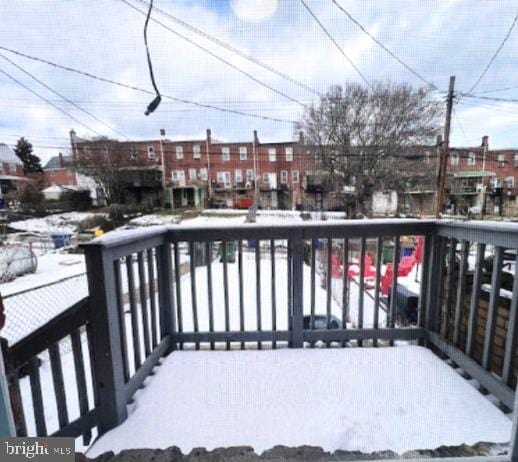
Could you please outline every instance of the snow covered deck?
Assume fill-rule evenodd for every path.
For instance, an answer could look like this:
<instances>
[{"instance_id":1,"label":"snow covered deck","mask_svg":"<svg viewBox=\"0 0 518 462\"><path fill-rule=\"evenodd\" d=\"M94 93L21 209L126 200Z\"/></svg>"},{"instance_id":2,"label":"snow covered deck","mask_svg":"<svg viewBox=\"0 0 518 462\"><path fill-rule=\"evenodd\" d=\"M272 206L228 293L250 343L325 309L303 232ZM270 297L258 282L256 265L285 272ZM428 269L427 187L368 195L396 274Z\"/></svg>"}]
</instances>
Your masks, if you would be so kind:
<instances>
[{"instance_id":1,"label":"snow covered deck","mask_svg":"<svg viewBox=\"0 0 518 462\"><path fill-rule=\"evenodd\" d=\"M87 453L90 458L110 450L116 452L132 448L166 448L177 444L185 454L195 447L215 448L249 444L258 452L280 444L290 446L315 445L331 451L339 449L369 452L389 449L399 453L414 449L434 448L443 445L472 444L481 441L504 443L509 441L511 420L450 367L424 347L402 346L393 348L287 349L260 351L184 351L171 353L146 381L144 389L137 392L126 421L101 437Z\"/></svg>"}]
</instances>

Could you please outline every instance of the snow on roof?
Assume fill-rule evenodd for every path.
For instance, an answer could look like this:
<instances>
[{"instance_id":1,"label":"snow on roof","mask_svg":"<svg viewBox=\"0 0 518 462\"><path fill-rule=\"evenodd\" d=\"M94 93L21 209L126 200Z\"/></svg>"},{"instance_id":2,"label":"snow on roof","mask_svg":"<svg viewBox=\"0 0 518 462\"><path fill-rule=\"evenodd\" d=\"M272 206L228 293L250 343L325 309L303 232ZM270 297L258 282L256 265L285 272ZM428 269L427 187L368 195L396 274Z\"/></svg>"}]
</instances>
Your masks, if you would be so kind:
<instances>
[{"instance_id":1,"label":"snow on roof","mask_svg":"<svg viewBox=\"0 0 518 462\"><path fill-rule=\"evenodd\" d=\"M42 190L43 193L56 192L62 192L63 190L61 187L55 184L52 185Z\"/></svg>"},{"instance_id":2,"label":"snow on roof","mask_svg":"<svg viewBox=\"0 0 518 462\"><path fill-rule=\"evenodd\" d=\"M11 148L6 144L4 143L0 143L0 162L14 163L18 165L22 165L22 163Z\"/></svg>"}]
</instances>

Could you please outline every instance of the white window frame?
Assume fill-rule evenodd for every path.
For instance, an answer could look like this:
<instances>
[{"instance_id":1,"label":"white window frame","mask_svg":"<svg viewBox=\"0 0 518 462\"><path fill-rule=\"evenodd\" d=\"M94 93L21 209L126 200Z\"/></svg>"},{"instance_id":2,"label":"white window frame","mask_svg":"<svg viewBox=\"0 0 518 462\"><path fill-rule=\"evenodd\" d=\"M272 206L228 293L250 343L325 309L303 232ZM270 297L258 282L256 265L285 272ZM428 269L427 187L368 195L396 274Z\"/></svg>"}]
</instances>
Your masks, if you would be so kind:
<instances>
[{"instance_id":1,"label":"white window frame","mask_svg":"<svg viewBox=\"0 0 518 462\"><path fill-rule=\"evenodd\" d=\"M514 167L518 167L518 154L514 154Z\"/></svg>"},{"instance_id":2,"label":"white window frame","mask_svg":"<svg viewBox=\"0 0 518 462\"><path fill-rule=\"evenodd\" d=\"M270 177L269 173L263 173L262 178L263 183L265 183L269 184L269 181Z\"/></svg>"},{"instance_id":3,"label":"white window frame","mask_svg":"<svg viewBox=\"0 0 518 462\"><path fill-rule=\"evenodd\" d=\"M101 152L103 159L108 160L109 155L109 151L108 146L104 145L103 145L101 149Z\"/></svg>"},{"instance_id":4,"label":"white window frame","mask_svg":"<svg viewBox=\"0 0 518 462\"><path fill-rule=\"evenodd\" d=\"M476 164L476 153L474 152L469 152L468 157L468 165L471 166L475 166Z\"/></svg>"},{"instance_id":5,"label":"white window frame","mask_svg":"<svg viewBox=\"0 0 518 462\"><path fill-rule=\"evenodd\" d=\"M241 183L243 182L243 178L242 171L241 169L236 169L235 172L235 182L237 183Z\"/></svg>"},{"instance_id":6,"label":"white window frame","mask_svg":"<svg viewBox=\"0 0 518 462\"><path fill-rule=\"evenodd\" d=\"M197 178L197 173L195 168L189 168L189 180L191 181L195 181Z\"/></svg>"},{"instance_id":7,"label":"white window frame","mask_svg":"<svg viewBox=\"0 0 518 462\"><path fill-rule=\"evenodd\" d=\"M246 172L246 178L248 182L254 181L254 173L253 169L247 169Z\"/></svg>"},{"instance_id":8,"label":"white window frame","mask_svg":"<svg viewBox=\"0 0 518 462\"><path fill-rule=\"evenodd\" d=\"M286 162L292 162L293 160L293 147L289 146L291 147L286 147L285 150Z\"/></svg>"},{"instance_id":9,"label":"white window frame","mask_svg":"<svg viewBox=\"0 0 518 462\"><path fill-rule=\"evenodd\" d=\"M184 158L184 151L183 146L179 145L178 144L175 148L176 155L176 159L179 160L185 159Z\"/></svg>"},{"instance_id":10,"label":"white window frame","mask_svg":"<svg viewBox=\"0 0 518 462\"><path fill-rule=\"evenodd\" d=\"M150 159L154 159L156 158L156 154L154 146L147 146L148 158Z\"/></svg>"},{"instance_id":11,"label":"white window frame","mask_svg":"<svg viewBox=\"0 0 518 462\"><path fill-rule=\"evenodd\" d=\"M287 184L288 182L288 171L286 170L282 170L280 173L280 183L283 184Z\"/></svg>"},{"instance_id":12,"label":"white window frame","mask_svg":"<svg viewBox=\"0 0 518 462\"><path fill-rule=\"evenodd\" d=\"M208 170L205 166L204 168L201 168L199 172L200 179L203 181L207 181L208 179Z\"/></svg>"},{"instance_id":13,"label":"white window frame","mask_svg":"<svg viewBox=\"0 0 518 462\"><path fill-rule=\"evenodd\" d=\"M84 146L83 148L84 154L86 158L91 158L92 154L92 152L90 146Z\"/></svg>"},{"instance_id":14,"label":"white window frame","mask_svg":"<svg viewBox=\"0 0 518 462\"><path fill-rule=\"evenodd\" d=\"M298 183L300 175L299 174L299 170L292 170L291 173L291 177L292 183Z\"/></svg>"},{"instance_id":15,"label":"white window frame","mask_svg":"<svg viewBox=\"0 0 518 462\"><path fill-rule=\"evenodd\" d=\"M459 164L459 154L457 153L452 153L451 156L450 160L450 164L453 166L458 166Z\"/></svg>"},{"instance_id":16,"label":"white window frame","mask_svg":"<svg viewBox=\"0 0 518 462\"><path fill-rule=\"evenodd\" d=\"M276 162L276 148L268 148L268 158L270 162Z\"/></svg>"},{"instance_id":17,"label":"white window frame","mask_svg":"<svg viewBox=\"0 0 518 462\"><path fill-rule=\"evenodd\" d=\"M222 147L221 150L222 156L222 160L225 162L230 161L230 148L228 147Z\"/></svg>"},{"instance_id":18,"label":"white window frame","mask_svg":"<svg viewBox=\"0 0 518 462\"><path fill-rule=\"evenodd\" d=\"M220 171L218 172L217 173L217 182L223 184L225 188L230 188L232 180L231 173L230 171Z\"/></svg>"},{"instance_id":19,"label":"white window frame","mask_svg":"<svg viewBox=\"0 0 518 462\"><path fill-rule=\"evenodd\" d=\"M247 160L247 148L246 146L243 146L239 147L239 156L241 161L246 160Z\"/></svg>"},{"instance_id":20,"label":"white window frame","mask_svg":"<svg viewBox=\"0 0 518 462\"><path fill-rule=\"evenodd\" d=\"M500 167L504 167L506 162L506 158L505 154L498 154L497 159L497 165Z\"/></svg>"},{"instance_id":21,"label":"white window frame","mask_svg":"<svg viewBox=\"0 0 518 462\"><path fill-rule=\"evenodd\" d=\"M504 179L505 186L508 187L506 188L514 189L515 180L514 176L509 176Z\"/></svg>"},{"instance_id":22,"label":"white window frame","mask_svg":"<svg viewBox=\"0 0 518 462\"><path fill-rule=\"evenodd\" d=\"M195 144L194 146L193 144L193 159L201 159L201 148L199 144Z\"/></svg>"},{"instance_id":23,"label":"white window frame","mask_svg":"<svg viewBox=\"0 0 518 462\"><path fill-rule=\"evenodd\" d=\"M182 176L183 170L172 170L171 175L172 182L173 181L180 181L180 180Z\"/></svg>"},{"instance_id":24,"label":"white window frame","mask_svg":"<svg viewBox=\"0 0 518 462\"><path fill-rule=\"evenodd\" d=\"M11 173L16 173L16 163L10 163L9 165L9 169Z\"/></svg>"}]
</instances>

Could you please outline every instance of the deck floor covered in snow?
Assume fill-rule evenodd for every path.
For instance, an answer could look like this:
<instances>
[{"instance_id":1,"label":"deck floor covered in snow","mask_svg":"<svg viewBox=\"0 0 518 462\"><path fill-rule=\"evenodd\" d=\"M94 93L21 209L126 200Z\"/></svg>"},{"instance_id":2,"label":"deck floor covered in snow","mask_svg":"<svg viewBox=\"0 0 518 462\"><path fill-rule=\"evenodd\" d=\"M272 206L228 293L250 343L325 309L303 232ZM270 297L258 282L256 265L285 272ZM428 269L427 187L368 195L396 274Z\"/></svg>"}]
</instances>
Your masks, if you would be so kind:
<instances>
[{"instance_id":1,"label":"deck floor covered in snow","mask_svg":"<svg viewBox=\"0 0 518 462\"><path fill-rule=\"evenodd\" d=\"M214 448L241 445L253 446L257 453L278 444L290 446L309 445L321 446L326 450L359 450L367 452L390 449L399 452L482 441L504 443L510 440L511 422L504 414L450 367L422 346L399 346L394 348L288 349L253 351L177 351L165 358L154 376L147 379L145 388L137 393L128 418L123 424L104 435L87 453L91 457L110 450L116 452L131 448L165 448L175 445L187 452L196 447Z\"/></svg>"}]
</instances>

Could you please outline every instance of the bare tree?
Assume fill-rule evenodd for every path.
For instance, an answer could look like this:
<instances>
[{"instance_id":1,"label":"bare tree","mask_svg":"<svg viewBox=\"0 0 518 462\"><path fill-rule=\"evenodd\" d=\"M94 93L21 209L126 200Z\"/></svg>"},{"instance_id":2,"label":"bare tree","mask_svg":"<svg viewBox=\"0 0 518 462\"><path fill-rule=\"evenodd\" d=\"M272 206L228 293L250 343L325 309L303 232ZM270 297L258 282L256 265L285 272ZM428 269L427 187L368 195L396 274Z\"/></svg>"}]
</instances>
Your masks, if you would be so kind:
<instances>
[{"instance_id":1,"label":"bare tree","mask_svg":"<svg viewBox=\"0 0 518 462\"><path fill-rule=\"evenodd\" d=\"M353 83L344 86L333 86L317 104L313 104L304 114L296 129L303 132L307 144L312 146L319 158L322 170L327 174L327 183L336 191L342 191L344 186L354 187L354 193L342 196L345 208L353 215L370 213L370 200L375 190L393 189L401 190L414 172L402 168L410 150L418 146L431 146L440 130L439 120L442 113L442 104L425 88L416 89L406 84L395 84L384 82L375 82L372 89ZM425 163L423 150L420 163Z\"/></svg>"}]
</instances>

